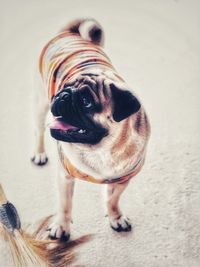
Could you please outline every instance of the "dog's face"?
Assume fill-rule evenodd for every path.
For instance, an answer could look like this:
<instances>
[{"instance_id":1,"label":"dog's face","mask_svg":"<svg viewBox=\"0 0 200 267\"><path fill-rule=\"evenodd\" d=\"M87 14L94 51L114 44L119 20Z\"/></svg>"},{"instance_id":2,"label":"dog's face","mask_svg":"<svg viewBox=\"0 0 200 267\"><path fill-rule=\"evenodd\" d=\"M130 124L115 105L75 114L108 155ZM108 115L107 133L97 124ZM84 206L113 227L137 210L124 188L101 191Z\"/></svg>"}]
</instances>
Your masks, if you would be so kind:
<instances>
[{"instance_id":1,"label":"dog's face","mask_svg":"<svg viewBox=\"0 0 200 267\"><path fill-rule=\"evenodd\" d=\"M110 128L117 123L125 119L138 111L141 105L137 98L129 91L120 89L114 82L106 83L106 81L103 77L87 75L82 75L80 78L69 84L65 84L63 88L53 97L51 105L51 111L56 120L51 127L51 133L52 137L58 140L66 142L87 144L91 144L93 145L99 143L104 137L109 136Z\"/></svg>"}]
</instances>

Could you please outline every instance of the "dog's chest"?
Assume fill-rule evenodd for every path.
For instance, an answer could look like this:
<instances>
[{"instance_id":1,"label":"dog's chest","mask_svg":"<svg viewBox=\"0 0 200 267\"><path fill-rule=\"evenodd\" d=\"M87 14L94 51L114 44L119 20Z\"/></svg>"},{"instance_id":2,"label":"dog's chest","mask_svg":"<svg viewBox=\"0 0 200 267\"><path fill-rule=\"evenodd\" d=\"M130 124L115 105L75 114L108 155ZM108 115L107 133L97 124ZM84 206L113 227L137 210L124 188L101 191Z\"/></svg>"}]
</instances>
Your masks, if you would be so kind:
<instances>
[{"instance_id":1,"label":"dog's chest","mask_svg":"<svg viewBox=\"0 0 200 267\"><path fill-rule=\"evenodd\" d=\"M114 163L112 159L111 158L111 152L104 149L100 149L97 151L93 151L93 153L82 153L81 156L80 161L81 159L83 164L84 163L85 165L90 167L92 171L99 174L100 176L107 177L113 176L114 167Z\"/></svg>"},{"instance_id":2,"label":"dog's chest","mask_svg":"<svg viewBox=\"0 0 200 267\"><path fill-rule=\"evenodd\" d=\"M122 176L128 173L141 156L142 147L144 147L143 141L139 140L141 141L136 144L137 150L133 152L128 158L127 156L123 158L125 151L122 150L118 155L113 155L112 150L101 147L97 149L89 150L84 150L78 149L74 147L70 144L64 144L63 149L64 154L76 168L89 175L96 177L97 179L106 178L114 178Z\"/></svg>"},{"instance_id":3,"label":"dog's chest","mask_svg":"<svg viewBox=\"0 0 200 267\"><path fill-rule=\"evenodd\" d=\"M111 155L110 151L103 149L99 149L95 151L93 150L91 154L91 151L83 150L75 148L71 144L67 144L63 146L63 151L65 155L71 162L75 167L88 174L97 177L95 178L110 177L113 175L113 169L114 165L112 160L111 159Z\"/></svg>"}]
</instances>

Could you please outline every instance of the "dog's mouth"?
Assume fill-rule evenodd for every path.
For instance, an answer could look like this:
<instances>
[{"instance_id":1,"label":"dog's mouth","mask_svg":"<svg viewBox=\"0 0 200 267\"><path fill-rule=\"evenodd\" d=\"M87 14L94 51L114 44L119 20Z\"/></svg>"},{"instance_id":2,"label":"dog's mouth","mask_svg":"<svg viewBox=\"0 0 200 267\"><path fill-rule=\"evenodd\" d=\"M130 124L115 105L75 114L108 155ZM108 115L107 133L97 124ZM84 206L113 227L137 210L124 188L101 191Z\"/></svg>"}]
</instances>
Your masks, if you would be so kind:
<instances>
[{"instance_id":1,"label":"dog's mouth","mask_svg":"<svg viewBox=\"0 0 200 267\"><path fill-rule=\"evenodd\" d=\"M95 131L93 128L93 130L75 126L68 123L61 118L63 117L57 117L59 118L54 118L54 120L50 125L50 130L51 136L57 140L67 142L76 143L95 144L99 142L103 137L107 135L107 131L104 129L99 130L99 129Z\"/></svg>"}]
</instances>

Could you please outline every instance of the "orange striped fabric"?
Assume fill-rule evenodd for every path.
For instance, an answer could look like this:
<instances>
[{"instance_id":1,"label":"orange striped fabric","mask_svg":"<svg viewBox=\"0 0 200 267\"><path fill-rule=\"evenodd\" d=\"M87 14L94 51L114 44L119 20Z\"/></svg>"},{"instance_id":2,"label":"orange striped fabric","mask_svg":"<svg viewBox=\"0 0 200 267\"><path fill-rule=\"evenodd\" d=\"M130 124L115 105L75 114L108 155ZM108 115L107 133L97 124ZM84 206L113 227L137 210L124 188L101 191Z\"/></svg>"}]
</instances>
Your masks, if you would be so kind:
<instances>
[{"instance_id":1,"label":"orange striped fabric","mask_svg":"<svg viewBox=\"0 0 200 267\"><path fill-rule=\"evenodd\" d=\"M103 71L110 70L116 77L120 78L115 70L112 65L110 60L100 46L96 45L89 41L85 40L78 35L73 33L67 32L63 32L51 40L44 48L40 56L39 65L40 72L46 87L48 90L49 100L62 88L64 84L70 81L77 76L86 72L90 73L94 68Z\"/></svg>"}]
</instances>

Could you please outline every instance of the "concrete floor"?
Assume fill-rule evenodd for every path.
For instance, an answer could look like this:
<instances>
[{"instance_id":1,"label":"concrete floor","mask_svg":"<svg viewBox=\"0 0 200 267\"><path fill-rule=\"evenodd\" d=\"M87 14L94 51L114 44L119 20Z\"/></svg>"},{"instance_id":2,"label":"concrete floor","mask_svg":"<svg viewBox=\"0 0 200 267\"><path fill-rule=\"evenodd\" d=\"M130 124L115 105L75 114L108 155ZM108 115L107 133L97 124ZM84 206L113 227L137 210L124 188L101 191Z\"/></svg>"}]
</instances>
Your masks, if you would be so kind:
<instances>
[{"instance_id":1,"label":"concrete floor","mask_svg":"<svg viewBox=\"0 0 200 267\"><path fill-rule=\"evenodd\" d=\"M0 170L0 180L4 187L10 200L17 206L23 221L31 223L42 217L55 212L55 146L51 138L47 138L47 151L50 159L48 165L39 169L30 163L33 140L31 109L33 66L37 60L36 55L44 43L64 24L72 18L90 16L96 18L104 26L106 35L106 51L121 74L142 99L150 118L152 126L152 134L145 166L141 173L133 180L123 196L121 206L135 225L131 233L118 234L111 230L105 217L101 198L101 186L85 183L78 180L76 188L73 213L72 236L78 236L89 233L95 233L95 239L80 249L78 263L90 267L195 267L200 266L200 214L199 210L200 202L200 163L200 122L199 118L200 104L200 54L199 50L200 44L200 2L196 0L182 0L100 1L78 0L36 1L1 1L0 16L0 109L1 119L0 142L1 151ZM8 257L4 250L0 250L0 267L10 267L9 262L2 264Z\"/></svg>"}]
</instances>

